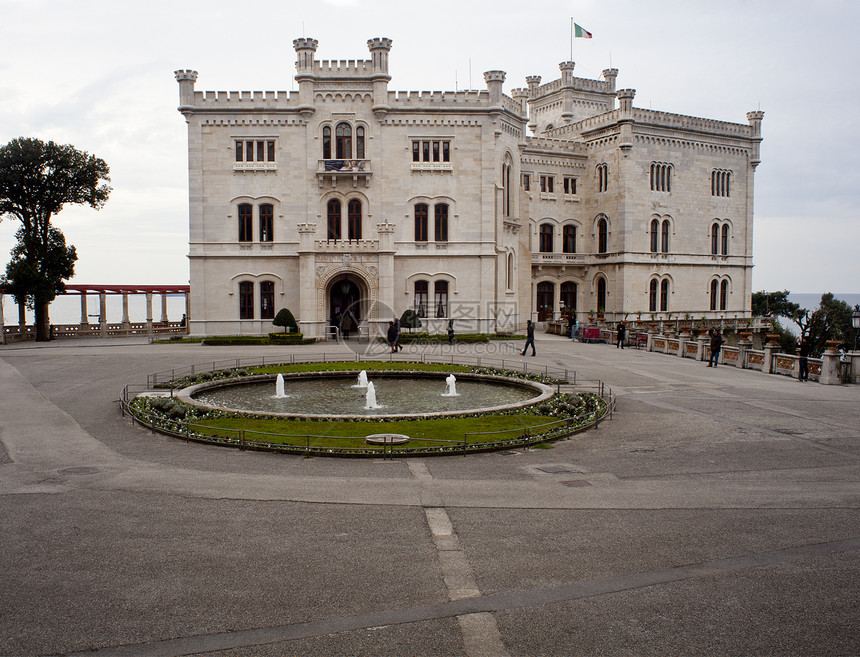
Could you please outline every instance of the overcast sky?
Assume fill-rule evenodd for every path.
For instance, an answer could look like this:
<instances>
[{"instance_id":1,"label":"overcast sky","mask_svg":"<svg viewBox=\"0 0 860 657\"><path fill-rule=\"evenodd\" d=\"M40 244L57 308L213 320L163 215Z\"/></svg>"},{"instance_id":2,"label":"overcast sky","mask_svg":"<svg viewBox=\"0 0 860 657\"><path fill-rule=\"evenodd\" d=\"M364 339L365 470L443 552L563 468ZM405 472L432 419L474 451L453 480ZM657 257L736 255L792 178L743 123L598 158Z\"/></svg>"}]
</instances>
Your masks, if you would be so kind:
<instances>
[{"instance_id":1,"label":"overcast sky","mask_svg":"<svg viewBox=\"0 0 860 657\"><path fill-rule=\"evenodd\" d=\"M447 90L484 87L483 71L506 70L505 92L526 86L525 75L542 75L545 82L560 77L558 62L570 59L570 16L595 38L574 40L575 75L596 78L610 65L619 68L618 88L636 88L634 106L746 124L746 111L764 109L762 160L755 177L754 290L860 293L860 83L857 26L860 21L860 3L849 0L719 0L609 0L476 2L444 0L427 3L383 0L246 1L0 0L0 144L22 135L71 144L108 162L114 191L102 211L68 206L54 221L79 254L74 283L180 284L188 281L187 131L178 106L178 87L172 71L187 68L199 71L197 90L295 90L293 38L304 36L318 39L317 59L367 59L367 39L380 36L393 38L390 90ZM17 224L9 218L0 223L0 265L5 266Z\"/></svg>"}]
</instances>

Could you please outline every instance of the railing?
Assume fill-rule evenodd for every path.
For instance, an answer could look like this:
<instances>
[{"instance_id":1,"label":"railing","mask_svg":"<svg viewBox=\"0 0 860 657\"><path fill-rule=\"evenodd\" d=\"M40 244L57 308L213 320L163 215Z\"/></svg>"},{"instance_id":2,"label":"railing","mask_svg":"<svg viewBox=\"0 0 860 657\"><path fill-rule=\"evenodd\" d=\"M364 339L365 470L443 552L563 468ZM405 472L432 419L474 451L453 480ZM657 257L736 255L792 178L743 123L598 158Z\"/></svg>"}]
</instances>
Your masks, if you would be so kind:
<instances>
[{"instance_id":1,"label":"railing","mask_svg":"<svg viewBox=\"0 0 860 657\"><path fill-rule=\"evenodd\" d=\"M188 331L188 325L178 322L153 322L151 326L146 322L95 324L57 324L51 325L51 338L63 338L110 337L124 336L176 334L185 335ZM36 334L35 327L31 325L22 326L14 325L4 327L4 334L7 342L13 342L35 340Z\"/></svg>"},{"instance_id":2,"label":"railing","mask_svg":"<svg viewBox=\"0 0 860 657\"><path fill-rule=\"evenodd\" d=\"M611 419L616 399L611 389L599 380L584 379L573 370L536 365L521 361L481 357L451 356L446 358L424 354L417 358L398 357L394 354L378 357L323 353L319 354L292 354L288 357L222 360L154 373L148 376L146 384L127 385L122 389L119 402L122 414L152 430L189 441L221 445L235 448L296 454L353 457L388 455L405 456L422 456L464 454L515 448L526 448L565 437L599 425L605 419ZM555 381L556 391L592 392L603 401L602 407L583 417L553 420L541 426L505 432L516 435L506 440L498 440L500 432L466 432L462 440L434 438L432 447L418 447L364 444L364 437L346 438L341 436L274 434L242 429L220 429L143 413L131 406L132 399L142 393L159 393L172 396L174 389L169 382L203 373L231 369L322 362L369 362L411 362L479 367L551 378ZM336 438L340 441L355 442L354 446L334 447L320 443ZM278 443L254 438L260 436L277 437Z\"/></svg>"}]
</instances>

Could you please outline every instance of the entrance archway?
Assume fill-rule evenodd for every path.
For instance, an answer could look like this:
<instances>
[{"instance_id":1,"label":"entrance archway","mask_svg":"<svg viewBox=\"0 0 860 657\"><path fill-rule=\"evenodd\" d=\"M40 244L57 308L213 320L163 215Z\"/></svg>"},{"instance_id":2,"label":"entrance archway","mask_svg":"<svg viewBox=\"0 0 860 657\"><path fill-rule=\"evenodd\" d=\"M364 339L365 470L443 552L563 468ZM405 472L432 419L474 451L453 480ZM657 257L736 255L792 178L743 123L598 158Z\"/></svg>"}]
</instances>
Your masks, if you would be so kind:
<instances>
[{"instance_id":1,"label":"entrance archway","mask_svg":"<svg viewBox=\"0 0 860 657\"><path fill-rule=\"evenodd\" d=\"M364 286L360 284L361 282L348 275L338 277L329 284L328 295L328 320L330 325L338 328L341 334L345 339L349 339L351 334L357 334L359 325L366 319L366 295L362 291Z\"/></svg>"}]
</instances>

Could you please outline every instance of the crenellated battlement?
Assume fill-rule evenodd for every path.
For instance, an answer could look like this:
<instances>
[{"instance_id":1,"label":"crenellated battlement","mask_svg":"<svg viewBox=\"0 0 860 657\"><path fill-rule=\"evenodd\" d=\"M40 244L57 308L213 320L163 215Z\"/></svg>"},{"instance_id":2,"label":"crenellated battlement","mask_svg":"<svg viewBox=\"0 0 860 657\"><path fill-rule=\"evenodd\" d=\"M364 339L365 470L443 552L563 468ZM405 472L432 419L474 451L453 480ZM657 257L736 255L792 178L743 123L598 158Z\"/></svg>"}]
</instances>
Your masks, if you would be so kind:
<instances>
[{"instance_id":1,"label":"crenellated battlement","mask_svg":"<svg viewBox=\"0 0 860 657\"><path fill-rule=\"evenodd\" d=\"M633 107L632 112L632 117L635 124L648 125L679 130L692 131L719 136L749 138L753 137L753 128L749 125L729 122L638 108ZM572 124L554 129L552 133L558 136L571 136L595 130L618 122L622 115L621 110L614 110L602 114L587 118Z\"/></svg>"},{"instance_id":2,"label":"crenellated battlement","mask_svg":"<svg viewBox=\"0 0 860 657\"><path fill-rule=\"evenodd\" d=\"M535 93L531 98L538 98L556 93L566 88L572 88L577 91L590 92L605 94L614 94L614 88L611 82L571 76L571 87L564 86L564 80L560 78L551 81L537 87Z\"/></svg>"},{"instance_id":3,"label":"crenellated battlement","mask_svg":"<svg viewBox=\"0 0 860 657\"><path fill-rule=\"evenodd\" d=\"M543 137L532 137L525 138L526 148L575 154L586 154L586 146L581 142L576 142L563 139Z\"/></svg>"},{"instance_id":4,"label":"crenellated battlement","mask_svg":"<svg viewBox=\"0 0 860 657\"><path fill-rule=\"evenodd\" d=\"M283 109L298 105L298 93L282 91L194 91L194 105L200 109L215 108L256 109L260 108Z\"/></svg>"},{"instance_id":5,"label":"crenellated battlement","mask_svg":"<svg viewBox=\"0 0 860 657\"><path fill-rule=\"evenodd\" d=\"M315 60L312 67L311 74L317 77L323 78L346 77L371 77L373 73L373 60Z\"/></svg>"}]
</instances>

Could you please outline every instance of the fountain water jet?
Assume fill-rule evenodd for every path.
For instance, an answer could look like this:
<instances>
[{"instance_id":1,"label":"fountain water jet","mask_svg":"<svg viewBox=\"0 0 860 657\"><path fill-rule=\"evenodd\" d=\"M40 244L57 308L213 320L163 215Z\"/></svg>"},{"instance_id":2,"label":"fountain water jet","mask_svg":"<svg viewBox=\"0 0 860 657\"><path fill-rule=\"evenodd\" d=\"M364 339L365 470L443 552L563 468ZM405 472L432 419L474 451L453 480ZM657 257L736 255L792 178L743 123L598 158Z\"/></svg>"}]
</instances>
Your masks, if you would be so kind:
<instances>
[{"instance_id":1,"label":"fountain water jet","mask_svg":"<svg viewBox=\"0 0 860 657\"><path fill-rule=\"evenodd\" d=\"M364 408L370 410L381 408L381 406L377 404L376 398L375 387L373 383L369 382L367 385L366 400L366 404Z\"/></svg>"},{"instance_id":2,"label":"fountain water jet","mask_svg":"<svg viewBox=\"0 0 860 657\"><path fill-rule=\"evenodd\" d=\"M442 394L442 396L451 397L460 396L456 391L456 379L453 374L449 374L445 379L447 388L445 393Z\"/></svg>"},{"instance_id":3,"label":"fountain water jet","mask_svg":"<svg viewBox=\"0 0 860 657\"><path fill-rule=\"evenodd\" d=\"M362 370L358 375L358 380L357 384L356 384L351 387L358 388L368 388L368 380L366 370Z\"/></svg>"},{"instance_id":4,"label":"fountain water jet","mask_svg":"<svg viewBox=\"0 0 860 657\"><path fill-rule=\"evenodd\" d=\"M284 387L284 379L283 374L279 373L276 379L276 391L275 398L285 398L289 396L285 394Z\"/></svg>"}]
</instances>

